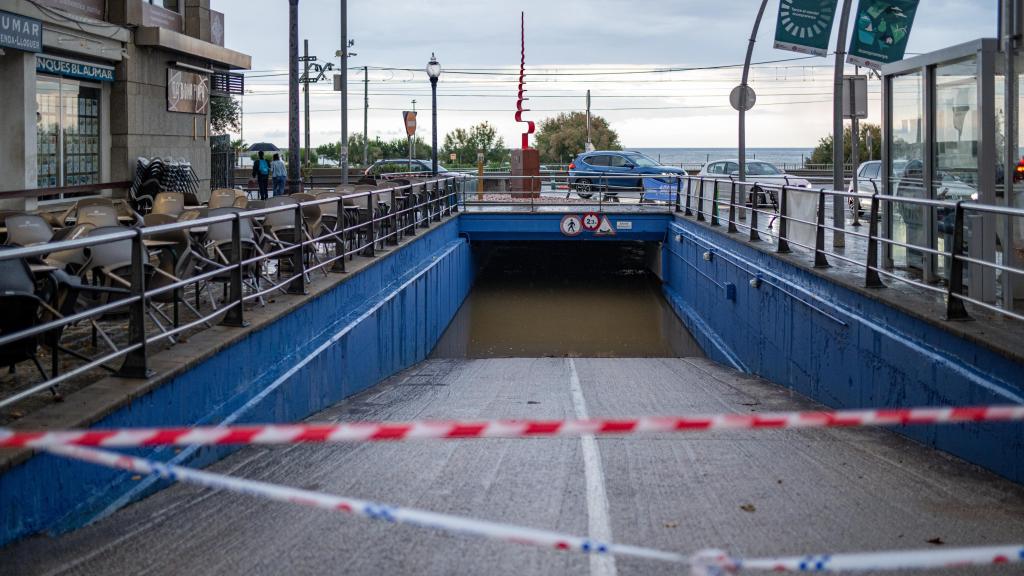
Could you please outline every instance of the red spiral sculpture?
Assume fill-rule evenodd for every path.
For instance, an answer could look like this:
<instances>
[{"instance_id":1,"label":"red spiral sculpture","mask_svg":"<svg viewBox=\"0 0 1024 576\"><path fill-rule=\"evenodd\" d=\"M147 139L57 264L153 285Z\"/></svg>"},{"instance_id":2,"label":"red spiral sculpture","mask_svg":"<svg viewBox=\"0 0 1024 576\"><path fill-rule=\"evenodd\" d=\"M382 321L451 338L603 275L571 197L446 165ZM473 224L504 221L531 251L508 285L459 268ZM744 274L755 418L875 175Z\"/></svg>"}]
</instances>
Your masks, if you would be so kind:
<instances>
[{"instance_id":1,"label":"red spiral sculpture","mask_svg":"<svg viewBox=\"0 0 1024 576\"><path fill-rule=\"evenodd\" d=\"M529 99L524 97L525 69L525 13L521 12L521 61L518 88L518 97L515 118L516 122L527 124L527 130L522 135L522 149L529 149L529 135L535 132L535 125L533 121L527 120L523 120L522 113L530 110L523 108L524 101Z\"/></svg>"}]
</instances>

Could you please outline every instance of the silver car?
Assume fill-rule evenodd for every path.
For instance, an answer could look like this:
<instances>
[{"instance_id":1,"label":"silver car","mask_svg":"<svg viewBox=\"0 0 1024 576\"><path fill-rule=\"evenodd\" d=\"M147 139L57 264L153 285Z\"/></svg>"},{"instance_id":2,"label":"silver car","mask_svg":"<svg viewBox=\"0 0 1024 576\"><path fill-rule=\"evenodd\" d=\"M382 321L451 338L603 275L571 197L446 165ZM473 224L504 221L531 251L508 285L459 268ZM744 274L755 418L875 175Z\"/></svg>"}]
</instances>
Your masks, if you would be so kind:
<instances>
[{"instance_id":1,"label":"silver car","mask_svg":"<svg viewBox=\"0 0 1024 576\"><path fill-rule=\"evenodd\" d=\"M746 164L746 181L754 184L754 189L760 192L758 201L762 204L777 205L775 190L769 189L766 195L764 189L758 189L757 184L773 186L787 186L807 188L812 188L810 181L804 178L789 175L773 164L765 161L749 160ZM739 172L739 161L732 159L708 162L704 165L698 175L711 178L731 179L737 177Z\"/></svg>"}]
</instances>

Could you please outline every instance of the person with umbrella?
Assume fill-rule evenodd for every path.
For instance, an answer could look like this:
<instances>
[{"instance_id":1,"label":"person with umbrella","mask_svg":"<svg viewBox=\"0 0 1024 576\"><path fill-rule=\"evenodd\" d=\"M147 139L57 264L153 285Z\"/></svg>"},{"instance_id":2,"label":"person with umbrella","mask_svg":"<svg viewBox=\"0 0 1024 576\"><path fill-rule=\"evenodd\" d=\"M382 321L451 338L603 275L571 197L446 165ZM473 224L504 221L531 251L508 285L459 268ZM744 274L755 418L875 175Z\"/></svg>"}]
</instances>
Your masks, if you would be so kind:
<instances>
[{"instance_id":1,"label":"person with umbrella","mask_svg":"<svg viewBox=\"0 0 1024 576\"><path fill-rule=\"evenodd\" d=\"M252 177L257 180L260 200L267 200L268 196L268 184L270 173L270 165L264 156L264 150L259 150L257 158L253 165L252 172Z\"/></svg>"}]
</instances>

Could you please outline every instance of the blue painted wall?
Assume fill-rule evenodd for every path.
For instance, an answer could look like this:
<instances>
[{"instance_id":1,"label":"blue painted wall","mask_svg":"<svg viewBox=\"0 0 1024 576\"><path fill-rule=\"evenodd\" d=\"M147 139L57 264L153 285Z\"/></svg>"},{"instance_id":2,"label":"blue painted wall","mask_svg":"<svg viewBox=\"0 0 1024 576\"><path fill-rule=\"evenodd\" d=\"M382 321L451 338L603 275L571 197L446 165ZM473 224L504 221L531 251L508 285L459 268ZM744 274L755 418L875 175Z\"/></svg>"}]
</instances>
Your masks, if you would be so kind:
<instances>
[{"instance_id":1,"label":"blue painted wall","mask_svg":"<svg viewBox=\"0 0 1024 576\"><path fill-rule=\"evenodd\" d=\"M844 288L711 229L679 217L672 222L663 252L664 294L711 358L792 388L830 407L841 408L1024 404L1024 366L855 291ZM903 434L985 467L1015 481L1024 483L1024 425L1018 424L964 425L902 428ZM749 281L759 275L763 282L757 289ZM708 250L714 254L709 262L703 257Z\"/></svg>"},{"instance_id":2,"label":"blue painted wall","mask_svg":"<svg viewBox=\"0 0 1024 576\"><path fill-rule=\"evenodd\" d=\"M446 223L388 255L269 326L258 331L96 424L100 427L296 421L368 387L426 357L466 297L472 285L474 266L468 242L458 236L458 219ZM41 454L0 476L0 545L31 534L76 528L162 486L152 478L133 482L125 473ZM162 460L203 466L231 452L224 448L187 449L177 454L169 448L136 452Z\"/></svg>"},{"instance_id":3,"label":"blue painted wall","mask_svg":"<svg viewBox=\"0 0 1024 576\"><path fill-rule=\"evenodd\" d=\"M607 213L602 215L608 218L615 231L614 235L599 235L589 231L583 231L577 236L569 237L560 233L560 222L565 214L553 213L465 213L460 216L460 232L473 241L547 241L552 240L583 241L660 241L665 238L666 228L672 217L669 213L659 214L628 213L622 214Z\"/></svg>"}]
</instances>

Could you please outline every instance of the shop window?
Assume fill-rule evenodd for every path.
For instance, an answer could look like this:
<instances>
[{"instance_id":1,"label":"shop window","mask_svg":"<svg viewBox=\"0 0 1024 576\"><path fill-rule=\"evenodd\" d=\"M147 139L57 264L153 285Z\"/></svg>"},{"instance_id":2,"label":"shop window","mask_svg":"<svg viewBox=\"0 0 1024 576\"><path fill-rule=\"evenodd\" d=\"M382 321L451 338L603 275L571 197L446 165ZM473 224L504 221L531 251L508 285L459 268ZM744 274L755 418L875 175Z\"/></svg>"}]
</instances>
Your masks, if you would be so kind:
<instances>
[{"instance_id":1,"label":"shop window","mask_svg":"<svg viewBox=\"0 0 1024 576\"><path fill-rule=\"evenodd\" d=\"M923 132L923 72L916 71L911 73L893 77L891 81L891 99L892 103L891 160L889 170L892 194L896 196L919 198L925 197L923 174L924 137ZM891 238L901 244L927 246L927 235L924 226L925 215L923 207L906 203L897 202L894 206L891 224ZM913 266L918 268L922 266L921 253L917 251L908 251L904 246L894 245L892 249L892 257L896 267Z\"/></svg>"},{"instance_id":2,"label":"shop window","mask_svg":"<svg viewBox=\"0 0 1024 576\"><path fill-rule=\"evenodd\" d=\"M37 79L37 185L41 188L88 185L101 183L101 111L102 103L100 86L74 80L50 77L40 75ZM62 194L40 198L45 201L83 195L79 194Z\"/></svg>"}]
</instances>

